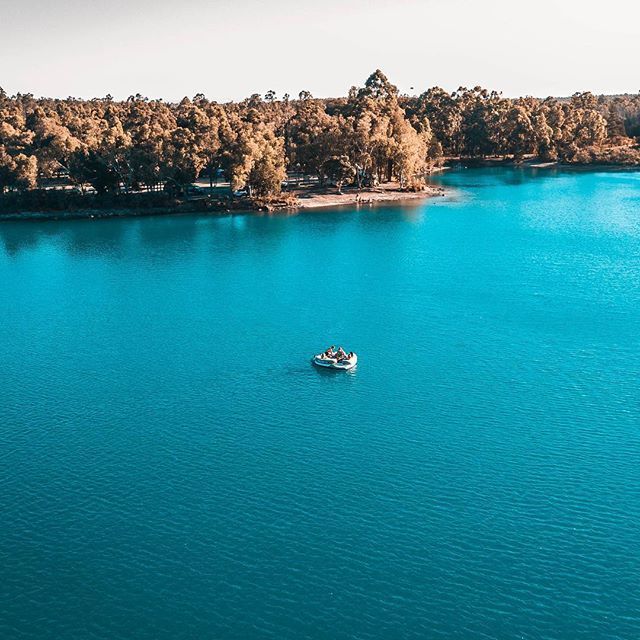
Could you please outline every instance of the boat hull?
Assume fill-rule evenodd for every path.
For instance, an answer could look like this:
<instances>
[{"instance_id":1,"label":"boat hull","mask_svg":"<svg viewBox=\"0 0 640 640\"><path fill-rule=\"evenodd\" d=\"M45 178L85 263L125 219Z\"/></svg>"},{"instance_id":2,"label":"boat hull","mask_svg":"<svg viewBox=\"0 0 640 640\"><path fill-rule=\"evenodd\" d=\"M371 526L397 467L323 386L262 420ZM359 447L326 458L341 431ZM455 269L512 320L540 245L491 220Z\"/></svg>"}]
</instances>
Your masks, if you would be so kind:
<instances>
[{"instance_id":1,"label":"boat hull","mask_svg":"<svg viewBox=\"0 0 640 640\"><path fill-rule=\"evenodd\" d=\"M357 355L355 354L350 358L345 360L339 361L333 358L321 358L320 355L316 355L312 360L313 364L319 367L337 370L349 370L354 368L357 363Z\"/></svg>"}]
</instances>

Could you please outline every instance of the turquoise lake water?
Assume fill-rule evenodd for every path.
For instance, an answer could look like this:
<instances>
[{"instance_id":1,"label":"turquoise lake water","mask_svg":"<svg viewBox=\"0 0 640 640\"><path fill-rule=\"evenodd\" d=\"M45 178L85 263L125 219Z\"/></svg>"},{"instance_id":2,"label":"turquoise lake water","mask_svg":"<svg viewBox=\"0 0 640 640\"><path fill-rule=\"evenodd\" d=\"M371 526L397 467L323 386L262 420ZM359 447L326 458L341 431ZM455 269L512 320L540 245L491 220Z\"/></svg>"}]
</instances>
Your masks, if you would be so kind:
<instances>
[{"instance_id":1,"label":"turquoise lake water","mask_svg":"<svg viewBox=\"0 0 640 640\"><path fill-rule=\"evenodd\" d=\"M0 441L0 637L76 639L492 639L635 639L640 637L640 173L456 170L437 178L453 195L413 206L316 211L290 217L179 217L0 224L1 379ZM332 343L357 351L361 361L353 373L319 371L309 364L309 356Z\"/></svg>"}]
</instances>

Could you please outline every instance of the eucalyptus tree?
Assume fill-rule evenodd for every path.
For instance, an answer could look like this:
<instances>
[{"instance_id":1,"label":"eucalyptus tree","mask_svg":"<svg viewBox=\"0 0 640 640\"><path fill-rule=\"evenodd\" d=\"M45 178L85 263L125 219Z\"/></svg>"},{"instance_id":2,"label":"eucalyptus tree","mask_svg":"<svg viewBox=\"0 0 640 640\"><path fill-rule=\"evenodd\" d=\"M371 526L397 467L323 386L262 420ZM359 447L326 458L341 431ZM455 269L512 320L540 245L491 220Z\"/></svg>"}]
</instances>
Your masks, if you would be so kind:
<instances>
[{"instance_id":1,"label":"eucalyptus tree","mask_svg":"<svg viewBox=\"0 0 640 640\"><path fill-rule=\"evenodd\" d=\"M286 167L283 138L276 135L271 125L263 121L257 109L249 109L244 118L233 112L221 128L221 139L224 150L223 160L229 177L232 191L247 188L251 196L254 192L261 197L280 194L282 182L286 179Z\"/></svg>"},{"instance_id":2,"label":"eucalyptus tree","mask_svg":"<svg viewBox=\"0 0 640 640\"><path fill-rule=\"evenodd\" d=\"M314 99L308 92L301 92L300 97L295 106L295 112L288 124L287 131L288 144L287 161L290 168L302 171L305 175L319 175L321 182L324 176L323 167L329 158L342 152L340 131L343 120L338 116L328 116L323 101Z\"/></svg>"},{"instance_id":3,"label":"eucalyptus tree","mask_svg":"<svg viewBox=\"0 0 640 640\"><path fill-rule=\"evenodd\" d=\"M352 164L357 168L357 179L360 187L363 178L373 183L391 180L396 177L404 184L419 180L427 168L428 150L432 135L430 126L426 117L419 118L420 122L418 127L412 126L399 102L397 89L380 70L376 70L366 81L362 88L351 88L346 106L346 140L348 140L348 154Z\"/></svg>"}]
</instances>

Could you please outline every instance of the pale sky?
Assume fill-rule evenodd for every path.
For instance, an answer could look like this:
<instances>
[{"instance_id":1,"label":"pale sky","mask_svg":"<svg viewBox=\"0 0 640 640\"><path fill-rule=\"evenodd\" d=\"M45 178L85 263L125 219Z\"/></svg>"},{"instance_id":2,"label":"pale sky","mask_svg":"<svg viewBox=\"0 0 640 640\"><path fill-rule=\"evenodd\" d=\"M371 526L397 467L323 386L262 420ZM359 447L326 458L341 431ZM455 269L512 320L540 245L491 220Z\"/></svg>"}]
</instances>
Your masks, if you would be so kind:
<instances>
[{"instance_id":1,"label":"pale sky","mask_svg":"<svg viewBox=\"0 0 640 640\"><path fill-rule=\"evenodd\" d=\"M270 90L295 96L303 89L318 97L345 95L351 85L361 85L371 72L380 67L403 92L418 93L435 84L452 91L461 85L494 88L508 95L566 95L585 90L606 94L640 91L640 0L529 0L325 0L318 2L307 0L94 0L0 0L0 84L10 95L18 92L57 97L101 97L109 93L119 99L138 92L148 97L175 100L201 92L220 102Z\"/></svg>"}]
</instances>

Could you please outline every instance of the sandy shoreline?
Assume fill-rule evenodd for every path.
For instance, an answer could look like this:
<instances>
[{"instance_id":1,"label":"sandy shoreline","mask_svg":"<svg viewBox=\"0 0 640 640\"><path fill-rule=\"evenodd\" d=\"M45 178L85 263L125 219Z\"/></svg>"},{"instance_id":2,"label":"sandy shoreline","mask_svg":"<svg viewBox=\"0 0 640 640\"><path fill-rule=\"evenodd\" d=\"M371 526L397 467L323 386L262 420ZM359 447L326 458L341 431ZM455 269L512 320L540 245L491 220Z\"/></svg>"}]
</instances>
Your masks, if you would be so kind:
<instances>
[{"instance_id":1,"label":"sandy shoreline","mask_svg":"<svg viewBox=\"0 0 640 640\"><path fill-rule=\"evenodd\" d=\"M419 192L401 191L397 185L385 186L379 188L367 190L344 189L342 193L315 192L305 192L297 193L298 203L295 209L311 209L331 207L339 207L347 205L361 205L389 203L413 200L418 200L445 195L444 189L430 186Z\"/></svg>"}]
</instances>

